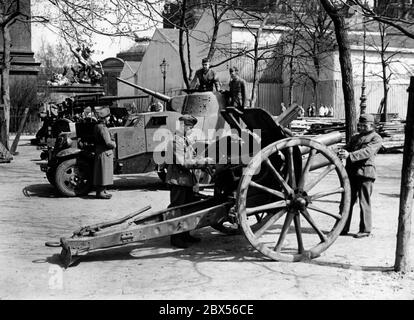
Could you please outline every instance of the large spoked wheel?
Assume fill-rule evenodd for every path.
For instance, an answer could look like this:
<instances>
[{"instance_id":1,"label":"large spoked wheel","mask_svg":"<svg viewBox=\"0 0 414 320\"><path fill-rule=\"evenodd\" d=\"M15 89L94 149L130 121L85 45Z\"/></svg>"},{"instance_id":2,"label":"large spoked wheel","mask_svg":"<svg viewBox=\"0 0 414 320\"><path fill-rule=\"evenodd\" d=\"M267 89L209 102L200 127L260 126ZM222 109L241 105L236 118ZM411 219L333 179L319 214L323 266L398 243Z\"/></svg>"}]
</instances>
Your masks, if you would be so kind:
<instances>
[{"instance_id":1,"label":"large spoked wheel","mask_svg":"<svg viewBox=\"0 0 414 320\"><path fill-rule=\"evenodd\" d=\"M331 245L339 235L345 224L348 216L350 203L350 186L347 174L340 159L324 145L312 139L300 137L294 137L281 140L266 147L252 159L245 171L239 186L237 203L239 220L243 231L248 240L255 248L266 256L277 261L298 261L317 257ZM262 217L258 224L257 216Z\"/></svg>"},{"instance_id":2,"label":"large spoked wheel","mask_svg":"<svg viewBox=\"0 0 414 320\"><path fill-rule=\"evenodd\" d=\"M61 194L70 197L80 196L87 195L91 191L92 187L92 170L90 164L84 160L75 158L64 161L56 168L55 179L55 184Z\"/></svg>"}]
</instances>

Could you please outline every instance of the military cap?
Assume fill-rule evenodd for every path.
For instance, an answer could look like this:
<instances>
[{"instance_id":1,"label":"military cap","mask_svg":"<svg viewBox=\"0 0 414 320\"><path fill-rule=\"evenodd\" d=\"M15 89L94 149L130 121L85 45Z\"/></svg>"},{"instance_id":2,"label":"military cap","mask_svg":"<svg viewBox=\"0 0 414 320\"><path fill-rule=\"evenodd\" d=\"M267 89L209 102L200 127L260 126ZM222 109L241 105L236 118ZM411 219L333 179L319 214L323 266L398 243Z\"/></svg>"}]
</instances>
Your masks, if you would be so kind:
<instances>
[{"instance_id":1,"label":"military cap","mask_svg":"<svg viewBox=\"0 0 414 320\"><path fill-rule=\"evenodd\" d=\"M211 61L207 58L203 58L202 61L202 63L208 63Z\"/></svg>"},{"instance_id":2,"label":"military cap","mask_svg":"<svg viewBox=\"0 0 414 320\"><path fill-rule=\"evenodd\" d=\"M360 123L374 123L375 121L375 119L373 115L371 114L361 114L359 120Z\"/></svg>"},{"instance_id":3,"label":"military cap","mask_svg":"<svg viewBox=\"0 0 414 320\"><path fill-rule=\"evenodd\" d=\"M108 117L110 114L110 108L108 107L95 107L95 110L98 116L98 117L103 118Z\"/></svg>"},{"instance_id":4,"label":"military cap","mask_svg":"<svg viewBox=\"0 0 414 320\"><path fill-rule=\"evenodd\" d=\"M183 115L179 118L179 120L184 122L185 126L186 125L194 126L198 121L194 116L187 114Z\"/></svg>"}]
</instances>

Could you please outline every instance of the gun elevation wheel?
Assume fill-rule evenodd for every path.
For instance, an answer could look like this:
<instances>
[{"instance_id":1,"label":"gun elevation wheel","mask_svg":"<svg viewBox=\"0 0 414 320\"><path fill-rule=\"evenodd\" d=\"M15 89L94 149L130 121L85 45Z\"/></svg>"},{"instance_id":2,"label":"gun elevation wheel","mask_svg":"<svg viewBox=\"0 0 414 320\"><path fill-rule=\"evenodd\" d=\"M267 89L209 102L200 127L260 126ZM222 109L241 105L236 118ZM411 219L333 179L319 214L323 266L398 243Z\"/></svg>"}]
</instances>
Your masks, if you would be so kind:
<instances>
[{"instance_id":1,"label":"gun elevation wheel","mask_svg":"<svg viewBox=\"0 0 414 320\"><path fill-rule=\"evenodd\" d=\"M338 157L324 145L310 138L298 137L293 137L278 141L266 147L251 160L243 175L239 185L237 202L238 208L239 221L243 231L248 240L255 248L266 256L277 261L298 261L317 257L331 245L339 235L345 224L348 216L350 204L350 185L346 171ZM261 219L259 223L257 219L258 215Z\"/></svg>"}]
</instances>

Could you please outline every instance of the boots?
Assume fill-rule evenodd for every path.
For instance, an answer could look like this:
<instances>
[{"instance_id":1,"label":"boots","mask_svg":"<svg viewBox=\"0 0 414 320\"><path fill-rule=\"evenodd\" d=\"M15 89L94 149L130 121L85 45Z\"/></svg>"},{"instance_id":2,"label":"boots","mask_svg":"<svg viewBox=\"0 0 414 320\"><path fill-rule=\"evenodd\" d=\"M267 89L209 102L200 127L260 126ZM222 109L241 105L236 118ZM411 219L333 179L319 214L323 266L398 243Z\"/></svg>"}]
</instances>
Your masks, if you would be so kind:
<instances>
[{"instance_id":1,"label":"boots","mask_svg":"<svg viewBox=\"0 0 414 320\"><path fill-rule=\"evenodd\" d=\"M184 232L183 234L183 238L186 239L184 240L190 243L197 243L201 241L201 239L197 237L192 236L190 233L191 232Z\"/></svg>"},{"instance_id":2,"label":"boots","mask_svg":"<svg viewBox=\"0 0 414 320\"><path fill-rule=\"evenodd\" d=\"M170 236L170 242L172 246L180 248L188 248L190 245L190 243L186 241L184 236L182 232L181 234L175 234Z\"/></svg>"},{"instance_id":3,"label":"boots","mask_svg":"<svg viewBox=\"0 0 414 320\"><path fill-rule=\"evenodd\" d=\"M104 187L97 187L96 194L96 198L99 199L111 199L112 195L106 192L106 188Z\"/></svg>"}]
</instances>

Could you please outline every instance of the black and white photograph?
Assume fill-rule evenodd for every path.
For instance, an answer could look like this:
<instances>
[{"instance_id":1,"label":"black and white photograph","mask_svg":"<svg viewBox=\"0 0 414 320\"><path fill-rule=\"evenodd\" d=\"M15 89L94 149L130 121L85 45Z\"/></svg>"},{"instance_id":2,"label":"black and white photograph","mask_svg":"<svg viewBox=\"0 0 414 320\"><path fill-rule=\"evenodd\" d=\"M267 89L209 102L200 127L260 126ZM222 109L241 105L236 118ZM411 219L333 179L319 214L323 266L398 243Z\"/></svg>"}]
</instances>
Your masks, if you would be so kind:
<instances>
[{"instance_id":1,"label":"black and white photograph","mask_svg":"<svg viewBox=\"0 0 414 320\"><path fill-rule=\"evenodd\" d=\"M414 186L414 0L0 0L0 300L93 301L97 300L151 301L151 319L212 317L254 317L264 313L264 306L255 302L297 300L414 300L414 240L412 229Z\"/></svg>"}]
</instances>

